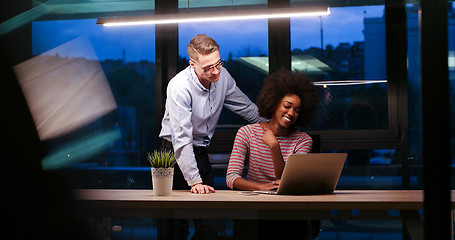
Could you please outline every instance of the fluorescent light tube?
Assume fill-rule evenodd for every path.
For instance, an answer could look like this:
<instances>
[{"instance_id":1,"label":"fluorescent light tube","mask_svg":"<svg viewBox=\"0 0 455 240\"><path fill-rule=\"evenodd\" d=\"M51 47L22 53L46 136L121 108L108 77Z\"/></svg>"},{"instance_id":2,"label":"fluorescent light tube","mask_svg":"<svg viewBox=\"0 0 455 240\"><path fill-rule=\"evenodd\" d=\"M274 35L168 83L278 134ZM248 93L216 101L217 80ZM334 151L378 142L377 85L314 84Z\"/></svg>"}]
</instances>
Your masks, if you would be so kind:
<instances>
[{"instance_id":1,"label":"fluorescent light tube","mask_svg":"<svg viewBox=\"0 0 455 240\"><path fill-rule=\"evenodd\" d=\"M253 10L244 10L222 11L184 13L174 14L164 14L141 16L120 17L104 18L100 18L97 20L97 24L105 26L120 26L141 25L172 24L179 23L202 22L224 21L243 20L268 19L298 17L319 16L329 15L330 11L329 8L309 8L295 7L293 8L261 9Z\"/></svg>"}]
</instances>

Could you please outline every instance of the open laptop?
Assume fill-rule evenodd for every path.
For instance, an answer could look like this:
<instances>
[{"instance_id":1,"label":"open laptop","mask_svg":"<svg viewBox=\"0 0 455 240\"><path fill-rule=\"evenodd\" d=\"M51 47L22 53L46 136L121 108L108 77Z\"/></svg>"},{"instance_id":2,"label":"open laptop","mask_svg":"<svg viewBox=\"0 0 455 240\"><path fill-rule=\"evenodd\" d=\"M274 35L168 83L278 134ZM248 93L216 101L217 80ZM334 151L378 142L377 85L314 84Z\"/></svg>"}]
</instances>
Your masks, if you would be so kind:
<instances>
[{"instance_id":1,"label":"open laptop","mask_svg":"<svg viewBox=\"0 0 455 240\"><path fill-rule=\"evenodd\" d=\"M278 189L266 191L253 191L256 193L270 194L289 195L327 194L332 193L335 189L343 168L347 155L346 153L315 153L311 154L291 154L289 157L284 169Z\"/></svg>"}]
</instances>

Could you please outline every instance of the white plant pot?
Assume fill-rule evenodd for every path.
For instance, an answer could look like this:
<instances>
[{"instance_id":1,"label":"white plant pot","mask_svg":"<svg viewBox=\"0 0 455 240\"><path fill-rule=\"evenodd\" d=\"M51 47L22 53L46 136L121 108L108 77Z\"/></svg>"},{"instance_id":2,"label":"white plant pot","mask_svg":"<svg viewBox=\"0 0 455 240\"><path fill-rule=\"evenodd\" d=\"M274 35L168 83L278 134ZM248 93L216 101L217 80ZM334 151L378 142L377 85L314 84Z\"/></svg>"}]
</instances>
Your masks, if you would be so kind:
<instances>
[{"instance_id":1,"label":"white plant pot","mask_svg":"<svg viewBox=\"0 0 455 240\"><path fill-rule=\"evenodd\" d=\"M172 194L173 178L174 172L174 168L151 168L152 182L154 196L169 196Z\"/></svg>"}]
</instances>

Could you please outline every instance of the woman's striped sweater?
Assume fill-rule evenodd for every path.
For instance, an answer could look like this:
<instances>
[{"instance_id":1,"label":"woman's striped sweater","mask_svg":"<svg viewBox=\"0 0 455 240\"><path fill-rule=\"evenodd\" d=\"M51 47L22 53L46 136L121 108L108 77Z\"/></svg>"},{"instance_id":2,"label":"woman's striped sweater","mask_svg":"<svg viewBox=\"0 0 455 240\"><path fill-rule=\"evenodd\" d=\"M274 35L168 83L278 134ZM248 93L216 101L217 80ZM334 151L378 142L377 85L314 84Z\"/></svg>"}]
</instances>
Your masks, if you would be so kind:
<instances>
[{"instance_id":1,"label":"woman's striped sweater","mask_svg":"<svg viewBox=\"0 0 455 240\"><path fill-rule=\"evenodd\" d=\"M242 177L243 172L246 160L248 161L248 172L246 178L247 180L260 183L267 183L276 180L270 148L262 141L263 130L259 123L244 126L238 130L234 143L228 166L226 181L228 187L233 188L233 184L236 179ZM287 162L288 156L295 153L302 154L310 152L312 147L312 139L307 133L297 130L285 137L277 137L281 150L284 161Z\"/></svg>"}]
</instances>

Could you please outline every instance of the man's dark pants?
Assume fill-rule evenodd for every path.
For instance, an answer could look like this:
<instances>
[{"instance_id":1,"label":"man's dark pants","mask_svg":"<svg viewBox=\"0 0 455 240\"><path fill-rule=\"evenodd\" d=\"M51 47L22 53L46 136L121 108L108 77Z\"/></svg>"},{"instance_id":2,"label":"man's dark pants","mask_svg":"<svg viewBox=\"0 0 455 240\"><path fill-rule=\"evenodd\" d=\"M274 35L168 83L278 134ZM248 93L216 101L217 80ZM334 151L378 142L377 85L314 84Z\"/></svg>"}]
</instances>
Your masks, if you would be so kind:
<instances>
[{"instance_id":1,"label":"man's dark pants","mask_svg":"<svg viewBox=\"0 0 455 240\"><path fill-rule=\"evenodd\" d=\"M158 239L170 240L183 239L187 240L189 233L189 219L167 219L163 221L158 221ZM212 170L207 151L207 148L203 147L194 147L194 152L200 175L204 184L214 187L214 179L212 174ZM195 231L191 239L193 240L204 239L216 239L219 231L219 222L216 220L197 220L193 220ZM186 190L190 191L191 187L187 183L183 176L183 174L177 163L174 167L173 190ZM169 141L163 140L162 145L162 149L170 150L173 151L172 145Z\"/></svg>"}]
</instances>

